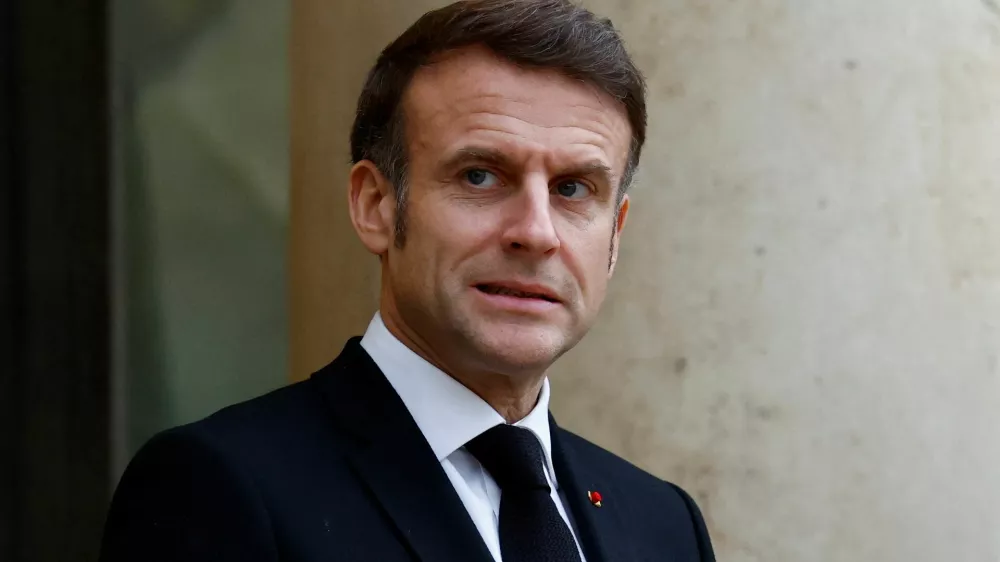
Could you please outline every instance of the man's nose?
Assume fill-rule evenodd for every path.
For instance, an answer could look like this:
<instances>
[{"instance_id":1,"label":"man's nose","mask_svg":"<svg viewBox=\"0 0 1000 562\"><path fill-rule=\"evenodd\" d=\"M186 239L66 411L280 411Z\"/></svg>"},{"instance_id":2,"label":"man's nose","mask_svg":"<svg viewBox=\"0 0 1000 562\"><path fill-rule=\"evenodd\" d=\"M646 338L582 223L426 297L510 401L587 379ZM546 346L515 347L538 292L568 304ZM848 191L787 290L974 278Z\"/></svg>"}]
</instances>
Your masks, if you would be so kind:
<instances>
[{"instance_id":1,"label":"man's nose","mask_svg":"<svg viewBox=\"0 0 1000 562\"><path fill-rule=\"evenodd\" d=\"M546 179L540 176L527 178L515 197L515 204L511 206L511 216L504 237L505 248L511 251L532 253L541 255L554 253L560 246L560 240L553 219L550 190Z\"/></svg>"}]
</instances>

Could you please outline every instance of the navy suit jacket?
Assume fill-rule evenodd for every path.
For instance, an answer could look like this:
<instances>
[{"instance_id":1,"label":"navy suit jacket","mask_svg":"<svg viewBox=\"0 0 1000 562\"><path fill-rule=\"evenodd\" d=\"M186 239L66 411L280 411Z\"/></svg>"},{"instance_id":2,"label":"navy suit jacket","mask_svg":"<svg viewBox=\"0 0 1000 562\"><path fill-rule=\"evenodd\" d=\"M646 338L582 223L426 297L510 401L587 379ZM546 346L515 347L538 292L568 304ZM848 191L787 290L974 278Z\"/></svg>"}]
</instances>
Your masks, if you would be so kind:
<instances>
[{"instance_id":1,"label":"navy suit jacket","mask_svg":"<svg viewBox=\"0 0 1000 562\"><path fill-rule=\"evenodd\" d=\"M305 381L223 410L202 421L161 433L144 446L131 462L114 495L105 528L101 556L102 562L267 562L410 561L435 562L492 562L492 557L443 469L398 395L354 337L335 361ZM649 475L625 461L555 425L551 424L554 467L588 562L660 561L703 562L715 560L703 519L693 500L682 489ZM586 496L588 491L599 491L604 501L599 509Z\"/></svg>"}]
</instances>

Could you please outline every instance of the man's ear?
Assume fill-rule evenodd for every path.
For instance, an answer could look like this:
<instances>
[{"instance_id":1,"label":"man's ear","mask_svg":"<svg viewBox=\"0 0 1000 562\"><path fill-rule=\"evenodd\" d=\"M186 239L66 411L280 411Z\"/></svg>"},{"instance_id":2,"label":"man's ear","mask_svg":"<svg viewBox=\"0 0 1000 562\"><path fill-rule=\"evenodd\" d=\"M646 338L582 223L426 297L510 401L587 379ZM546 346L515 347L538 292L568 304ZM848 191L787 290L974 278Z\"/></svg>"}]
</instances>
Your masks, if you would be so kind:
<instances>
[{"instance_id":1,"label":"man's ear","mask_svg":"<svg viewBox=\"0 0 1000 562\"><path fill-rule=\"evenodd\" d=\"M395 215L395 206L394 193L390 182L377 168L374 163L364 159L353 166L349 174L348 204L352 223L361 241L370 252L379 256L384 256L392 242Z\"/></svg>"},{"instance_id":2,"label":"man's ear","mask_svg":"<svg viewBox=\"0 0 1000 562\"><path fill-rule=\"evenodd\" d=\"M610 278L613 274L617 261L619 252L620 240L622 232L626 223L630 203L629 196L625 194L619 206L616 215L616 219L615 228L612 236L608 277Z\"/></svg>"}]
</instances>

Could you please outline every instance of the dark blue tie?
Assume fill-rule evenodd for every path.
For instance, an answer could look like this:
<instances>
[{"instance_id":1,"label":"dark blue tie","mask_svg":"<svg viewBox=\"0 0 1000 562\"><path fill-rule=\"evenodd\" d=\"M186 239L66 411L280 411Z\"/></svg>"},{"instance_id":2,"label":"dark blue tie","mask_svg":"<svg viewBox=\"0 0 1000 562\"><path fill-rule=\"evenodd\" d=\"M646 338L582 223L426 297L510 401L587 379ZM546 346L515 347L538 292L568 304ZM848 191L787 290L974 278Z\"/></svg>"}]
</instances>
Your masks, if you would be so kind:
<instances>
[{"instance_id":1,"label":"dark blue tie","mask_svg":"<svg viewBox=\"0 0 1000 562\"><path fill-rule=\"evenodd\" d=\"M499 531L502 562L581 562L576 543L568 526L552 500L550 487L544 473L545 459L541 443L530 430L511 425L500 425L492 428L469 442L466 447L492 476L501 490L499 517Z\"/></svg>"}]
</instances>

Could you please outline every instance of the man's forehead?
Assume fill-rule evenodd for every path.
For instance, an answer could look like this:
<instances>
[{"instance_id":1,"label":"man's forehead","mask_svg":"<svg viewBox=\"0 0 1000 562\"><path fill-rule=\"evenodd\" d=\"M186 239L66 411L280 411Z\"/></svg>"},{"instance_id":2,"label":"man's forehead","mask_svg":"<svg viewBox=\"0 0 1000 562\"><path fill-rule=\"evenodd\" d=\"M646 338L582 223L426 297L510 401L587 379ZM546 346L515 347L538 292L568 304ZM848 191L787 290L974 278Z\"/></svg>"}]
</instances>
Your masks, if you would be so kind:
<instances>
[{"instance_id":1,"label":"man's forehead","mask_svg":"<svg viewBox=\"0 0 1000 562\"><path fill-rule=\"evenodd\" d=\"M415 140L449 142L441 135L460 135L466 129L494 128L514 134L525 133L540 137L568 132L574 139L590 144L600 145L610 155L627 152L632 135L624 108L611 97L590 84L567 77L554 70L519 67L479 47L449 54L417 72L403 100L409 136Z\"/></svg>"},{"instance_id":2,"label":"man's forehead","mask_svg":"<svg viewBox=\"0 0 1000 562\"><path fill-rule=\"evenodd\" d=\"M406 92L407 109L429 109L433 111L449 110L456 111L490 98L504 99L531 104L553 100L556 96L561 106L589 108L627 121L624 108L611 97L592 84L566 76L557 70L520 66L499 57L484 48L471 47L444 54L416 72Z\"/></svg>"}]
</instances>

